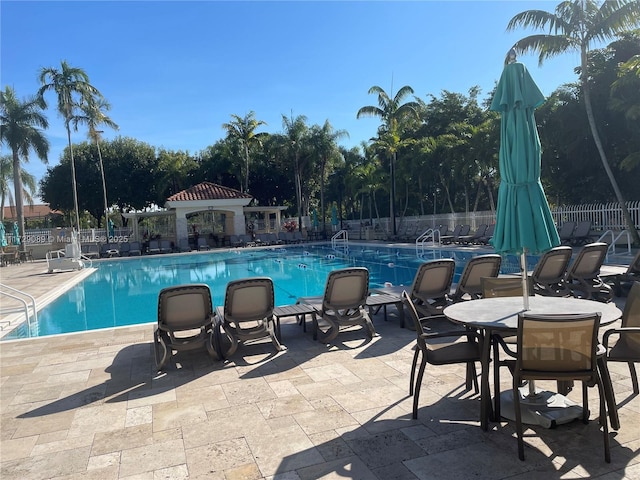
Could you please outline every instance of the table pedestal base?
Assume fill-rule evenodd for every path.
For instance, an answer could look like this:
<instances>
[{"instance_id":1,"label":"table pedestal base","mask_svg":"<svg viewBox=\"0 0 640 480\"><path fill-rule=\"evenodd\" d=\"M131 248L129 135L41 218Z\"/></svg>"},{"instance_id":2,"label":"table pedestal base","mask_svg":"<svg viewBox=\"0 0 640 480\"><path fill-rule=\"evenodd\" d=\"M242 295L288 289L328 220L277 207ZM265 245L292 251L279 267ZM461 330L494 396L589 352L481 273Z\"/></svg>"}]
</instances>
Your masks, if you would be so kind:
<instances>
[{"instance_id":1,"label":"table pedestal base","mask_svg":"<svg viewBox=\"0 0 640 480\"><path fill-rule=\"evenodd\" d=\"M533 397L529 397L529 388L526 386L519 389L522 415L522 422L526 424L543 426L545 428L552 428L560 424L565 424L582 417L583 412L581 406L562 395L557 393L543 390L536 390L536 395ZM512 392L513 391L509 390L501 393L500 399L501 405L501 415L506 418L511 420L515 420L515 409Z\"/></svg>"}]
</instances>

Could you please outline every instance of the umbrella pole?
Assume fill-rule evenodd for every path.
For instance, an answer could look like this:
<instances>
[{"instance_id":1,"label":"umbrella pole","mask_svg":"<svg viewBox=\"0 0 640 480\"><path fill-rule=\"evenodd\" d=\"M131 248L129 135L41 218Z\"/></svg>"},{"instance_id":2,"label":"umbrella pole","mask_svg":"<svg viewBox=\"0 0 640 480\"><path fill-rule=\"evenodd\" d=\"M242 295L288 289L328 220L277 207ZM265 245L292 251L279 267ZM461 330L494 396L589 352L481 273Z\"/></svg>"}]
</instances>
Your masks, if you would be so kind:
<instances>
[{"instance_id":1,"label":"umbrella pole","mask_svg":"<svg viewBox=\"0 0 640 480\"><path fill-rule=\"evenodd\" d=\"M521 257L521 270L523 297L523 307L525 311L529 310L528 282L526 251L524 248Z\"/></svg>"}]
</instances>

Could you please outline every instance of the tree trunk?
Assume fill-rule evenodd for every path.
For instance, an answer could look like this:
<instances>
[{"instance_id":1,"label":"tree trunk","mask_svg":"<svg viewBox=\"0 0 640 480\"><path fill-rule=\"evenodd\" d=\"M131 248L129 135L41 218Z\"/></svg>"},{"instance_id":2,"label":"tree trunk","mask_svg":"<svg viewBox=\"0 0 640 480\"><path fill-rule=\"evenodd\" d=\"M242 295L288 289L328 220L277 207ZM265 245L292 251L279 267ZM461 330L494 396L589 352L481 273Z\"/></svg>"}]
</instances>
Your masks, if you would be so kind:
<instances>
[{"instance_id":1,"label":"tree trunk","mask_svg":"<svg viewBox=\"0 0 640 480\"><path fill-rule=\"evenodd\" d=\"M13 152L13 166L14 194L16 206L16 216L18 224L18 228L20 239L24 240L24 219L23 196L23 190L21 178L21 167L20 158L17 150ZM25 251L24 241L21 241L20 246L20 250Z\"/></svg>"},{"instance_id":2,"label":"tree trunk","mask_svg":"<svg viewBox=\"0 0 640 480\"><path fill-rule=\"evenodd\" d=\"M76 221L76 228L79 235L80 229L79 210L76 179L75 170L75 165L71 140L70 128L67 123L68 144L69 142L71 164L72 176L72 185L74 204L75 213Z\"/></svg>"},{"instance_id":3,"label":"tree trunk","mask_svg":"<svg viewBox=\"0 0 640 480\"><path fill-rule=\"evenodd\" d=\"M627 208L626 203L611 169L605 152L598 132L592 105L588 80L588 74L587 70L588 66L586 46L583 45L581 52L581 82L583 90L585 103L585 107L593 139L597 148L604 169L607 175L624 216L628 230L635 245L640 244L640 237L630 214Z\"/></svg>"}]
</instances>

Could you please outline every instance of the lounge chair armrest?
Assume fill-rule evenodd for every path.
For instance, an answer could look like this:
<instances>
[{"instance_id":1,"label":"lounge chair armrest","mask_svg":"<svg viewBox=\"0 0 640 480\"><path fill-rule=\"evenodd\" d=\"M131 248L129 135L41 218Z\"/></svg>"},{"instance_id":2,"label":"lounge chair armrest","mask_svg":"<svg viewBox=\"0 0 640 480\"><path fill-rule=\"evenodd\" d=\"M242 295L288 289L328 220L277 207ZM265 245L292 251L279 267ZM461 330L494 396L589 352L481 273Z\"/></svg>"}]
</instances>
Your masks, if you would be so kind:
<instances>
[{"instance_id":1,"label":"lounge chair armrest","mask_svg":"<svg viewBox=\"0 0 640 480\"><path fill-rule=\"evenodd\" d=\"M608 345L610 335L617 334L622 335L628 333L633 333L640 334L640 327L622 327L616 328L609 329L604 333L602 343L608 351L609 346Z\"/></svg>"}]
</instances>

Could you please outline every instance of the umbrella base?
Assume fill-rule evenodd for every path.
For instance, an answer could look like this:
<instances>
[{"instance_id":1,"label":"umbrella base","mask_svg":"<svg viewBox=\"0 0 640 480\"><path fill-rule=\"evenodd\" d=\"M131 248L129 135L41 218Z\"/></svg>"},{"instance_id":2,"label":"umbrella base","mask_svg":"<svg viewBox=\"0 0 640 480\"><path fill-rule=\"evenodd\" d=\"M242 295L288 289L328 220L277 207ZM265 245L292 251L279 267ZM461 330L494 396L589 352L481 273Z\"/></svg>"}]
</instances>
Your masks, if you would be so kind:
<instances>
[{"instance_id":1,"label":"umbrella base","mask_svg":"<svg viewBox=\"0 0 640 480\"><path fill-rule=\"evenodd\" d=\"M519 389L522 415L522 423L532 425L539 425L545 428L552 428L558 425L568 423L574 420L582 417L583 411L580 405L560 394L549 391L536 389L536 394L532 396L529 395L529 388L526 386ZM513 398L512 391L505 391L500 394L501 410L501 415L510 420L515 420L515 408Z\"/></svg>"}]
</instances>

